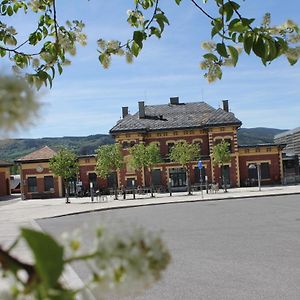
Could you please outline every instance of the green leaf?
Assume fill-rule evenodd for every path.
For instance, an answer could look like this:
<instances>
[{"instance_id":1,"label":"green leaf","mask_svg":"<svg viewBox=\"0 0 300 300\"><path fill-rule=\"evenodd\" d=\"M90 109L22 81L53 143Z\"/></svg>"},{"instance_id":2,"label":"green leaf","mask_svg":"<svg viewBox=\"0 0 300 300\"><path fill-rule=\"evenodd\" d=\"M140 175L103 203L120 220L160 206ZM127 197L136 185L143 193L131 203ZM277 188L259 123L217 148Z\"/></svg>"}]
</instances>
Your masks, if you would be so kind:
<instances>
[{"instance_id":1,"label":"green leaf","mask_svg":"<svg viewBox=\"0 0 300 300\"><path fill-rule=\"evenodd\" d=\"M238 61L239 55L238 51L235 47L231 46L228 46L228 49L230 53L233 63L233 64L235 67Z\"/></svg>"},{"instance_id":2,"label":"green leaf","mask_svg":"<svg viewBox=\"0 0 300 300\"><path fill-rule=\"evenodd\" d=\"M61 75L63 71L63 69L60 63L57 63L57 66L59 74Z\"/></svg>"},{"instance_id":3,"label":"green leaf","mask_svg":"<svg viewBox=\"0 0 300 300\"><path fill-rule=\"evenodd\" d=\"M278 55L277 49L275 43L275 41L271 38L270 38L266 40L267 52L267 61L271 61L275 59Z\"/></svg>"},{"instance_id":4,"label":"green leaf","mask_svg":"<svg viewBox=\"0 0 300 300\"><path fill-rule=\"evenodd\" d=\"M249 29L248 26L244 26L242 23L239 19L234 19L229 23L228 28L230 32L235 32L242 33Z\"/></svg>"},{"instance_id":5,"label":"green leaf","mask_svg":"<svg viewBox=\"0 0 300 300\"><path fill-rule=\"evenodd\" d=\"M231 18L233 14L234 10L233 11L233 6L234 5L230 4L234 2L228 2L226 3L220 7L219 12L222 15L226 15L226 22L228 22Z\"/></svg>"},{"instance_id":6,"label":"green leaf","mask_svg":"<svg viewBox=\"0 0 300 300\"><path fill-rule=\"evenodd\" d=\"M253 39L254 35L250 32L247 32L244 36L244 48L245 52L249 55L251 51L253 44Z\"/></svg>"},{"instance_id":7,"label":"green leaf","mask_svg":"<svg viewBox=\"0 0 300 300\"><path fill-rule=\"evenodd\" d=\"M288 61L289 61L290 65L293 65L297 63L298 59L294 58L287 57Z\"/></svg>"},{"instance_id":8,"label":"green leaf","mask_svg":"<svg viewBox=\"0 0 300 300\"><path fill-rule=\"evenodd\" d=\"M137 57L141 49L138 44L134 41L132 43L131 50L132 54L136 57Z\"/></svg>"},{"instance_id":9,"label":"green leaf","mask_svg":"<svg viewBox=\"0 0 300 300\"><path fill-rule=\"evenodd\" d=\"M49 287L54 287L58 284L58 280L62 273L64 264L63 259L63 247L58 244L50 235L45 233L29 229L22 228L21 233L22 236L26 241L28 245L31 249L33 253L35 260L35 266L39 275L45 284Z\"/></svg>"},{"instance_id":10,"label":"green leaf","mask_svg":"<svg viewBox=\"0 0 300 300\"><path fill-rule=\"evenodd\" d=\"M144 33L145 32L140 31L134 31L133 36L133 38L134 42L138 44L141 49L143 47Z\"/></svg>"},{"instance_id":11,"label":"green leaf","mask_svg":"<svg viewBox=\"0 0 300 300\"><path fill-rule=\"evenodd\" d=\"M216 46L217 51L222 57L226 57L227 59L228 55L225 44L223 43L218 43Z\"/></svg>"},{"instance_id":12,"label":"green leaf","mask_svg":"<svg viewBox=\"0 0 300 300\"><path fill-rule=\"evenodd\" d=\"M266 59L266 49L264 39L262 36L257 36L257 37L254 43L253 44L253 51L258 57Z\"/></svg>"},{"instance_id":13,"label":"green leaf","mask_svg":"<svg viewBox=\"0 0 300 300\"><path fill-rule=\"evenodd\" d=\"M154 17L156 20L160 20L159 19L163 21L165 23L169 25L169 21L165 15L164 13L158 13L160 14L155 14Z\"/></svg>"},{"instance_id":14,"label":"green leaf","mask_svg":"<svg viewBox=\"0 0 300 300\"><path fill-rule=\"evenodd\" d=\"M7 9L6 13L7 11L8 16L12 16L14 12L13 13L13 9L10 5L9 7L8 5Z\"/></svg>"},{"instance_id":15,"label":"green leaf","mask_svg":"<svg viewBox=\"0 0 300 300\"><path fill-rule=\"evenodd\" d=\"M214 19L212 22L213 28L212 26L211 37L213 37L223 28L223 24L221 19Z\"/></svg>"},{"instance_id":16,"label":"green leaf","mask_svg":"<svg viewBox=\"0 0 300 300\"><path fill-rule=\"evenodd\" d=\"M4 49L0 49L0 56L3 57L6 55L6 50Z\"/></svg>"},{"instance_id":17,"label":"green leaf","mask_svg":"<svg viewBox=\"0 0 300 300\"><path fill-rule=\"evenodd\" d=\"M215 55L211 53L206 53L208 54L203 55L204 58L209 60L218 61L217 55L216 57Z\"/></svg>"},{"instance_id":18,"label":"green leaf","mask_svg":"<svg viewBox=\"0 0 300 300\"><path fill-rule=\"evenodd\" d=\"M15 3L13 7L13 10L16 14L19 8L19 3Z\"/></svg>"},{"instance_id":19,"label":"green leaf","mask_svg":"<svg viewBox=\"0 0 300 300\"><path fill-rule=\"evenodd\" d=\"M180 4L182 0L175 0L176 4L179 5Z\"/></svg>"}]
</instances>

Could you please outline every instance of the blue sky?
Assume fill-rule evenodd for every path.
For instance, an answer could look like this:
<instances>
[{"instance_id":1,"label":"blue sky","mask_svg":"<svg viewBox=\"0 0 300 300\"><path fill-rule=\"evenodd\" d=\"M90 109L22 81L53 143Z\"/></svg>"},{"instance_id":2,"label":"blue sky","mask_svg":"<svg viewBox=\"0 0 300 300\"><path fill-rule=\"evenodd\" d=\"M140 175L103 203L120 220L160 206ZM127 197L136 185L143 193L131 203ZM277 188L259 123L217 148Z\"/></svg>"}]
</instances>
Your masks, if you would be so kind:
<instances>
[{"instance_id":1,"label":"blue sky","mask_svg":"<svg viewBox=\"0 0 300 300\"><path fill-rule=\"evenodd\" d=\"M127 64L124 59L115 57L109 70L105 70L97 63L96 40L100 38L126 40L131 34L126 22L126 11L133 6L133 1L98 1L72 0L72 6L60 3L58 18L81 19L86 23L86 32L88 36L88 46L79 49L70 66L65 68L63 75L56 78L52 90L43 89L39 95L43 104L39 119L35 120L35 125L14 135L16 137L80 136L107 132L121 116L121 106L128 106L131 113L136 113L138 101L144 100L146 104L166 104L171 96L179 96L181 102L205 101L216 108L220 107L222 99L228 99L231 111L243 122L243 127L295 128L299 126L300 100L300 64L291 67L283 57L266 68L256 59L243 54L237 68L224 68L222 80L209 85L203 77L203 72L198 66L204 53L200 46L201 41L209 39L209 22L188 0L183 0L182 5L178 8L174 0L161 0L161 6L165 11L171 23L166 29L162 40L154 39L147 41L141 54L132 64ZM245 16L254 16L260 21L265 12L271 12L274 25L290 18L300 24L300 4L298 0L282 1L278 0L252 1L248 0L245 4ZM31 24L26 23L23 30L29 30Z\"/></svg>"}]
</instances>

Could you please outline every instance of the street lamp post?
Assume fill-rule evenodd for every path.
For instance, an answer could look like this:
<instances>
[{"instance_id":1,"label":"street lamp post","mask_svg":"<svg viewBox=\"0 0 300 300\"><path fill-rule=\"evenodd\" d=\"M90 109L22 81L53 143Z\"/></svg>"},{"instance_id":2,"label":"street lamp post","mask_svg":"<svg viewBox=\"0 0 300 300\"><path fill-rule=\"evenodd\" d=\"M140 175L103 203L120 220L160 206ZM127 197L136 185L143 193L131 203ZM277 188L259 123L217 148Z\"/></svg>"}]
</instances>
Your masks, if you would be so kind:
<instances>
[{"instance_id":1,"label":"street lamp post","mask_svg":"<svg viewBox=\"0 0 300 300\"><path fill-rule=\"evenodd\" d=\"M171 186L172 180L169 176L168 180L168 184L169 192L170 196L172 196L172 187Z\"/></svg>"},{"instance_id":2,"label":"street lamp post","mask_svg":"<svg viewBox=\"0 0 300 300\"><path fill-rule=\"evenodd\" d=\"M90 182L90 189L91 201L94 202L94 195L93 186L93 182Z\"/></svg>"},{"instance_id":3,"label":"street lamp post","mask_svg":"<svg viewBox=\"0 0 300 300\"><path fill-rule=\"evenodd\" d=\"M133 199L135 199L136 198L135 193L135 181L133 178L132 182L133 192Z\"/></svg>"},{"instance_id":4,"label":"street lamp post","mask_svg":"<svg viewBox=\"0 0 300 300\"><path fill-rule=\"evenodd\" d=\"M203 200L203 194L202 181L203 183L202 176L202 172L203 164L201 160L199 160L198 163L199 172L200 176L200 186L201 196Z\"/></svg>"},{"instance_id":5,"label":"street lamp post","mask_svg":"<svg viewBox=\"0 0 300 300\"><path fill-rule=\"evenodd\" d=\"M258 187L259 191L261 191L261 167L259 163L255 163L257 164L251 164L247 167L250 169L256 169L257 171Z\"/></svg>"}]
</instances>

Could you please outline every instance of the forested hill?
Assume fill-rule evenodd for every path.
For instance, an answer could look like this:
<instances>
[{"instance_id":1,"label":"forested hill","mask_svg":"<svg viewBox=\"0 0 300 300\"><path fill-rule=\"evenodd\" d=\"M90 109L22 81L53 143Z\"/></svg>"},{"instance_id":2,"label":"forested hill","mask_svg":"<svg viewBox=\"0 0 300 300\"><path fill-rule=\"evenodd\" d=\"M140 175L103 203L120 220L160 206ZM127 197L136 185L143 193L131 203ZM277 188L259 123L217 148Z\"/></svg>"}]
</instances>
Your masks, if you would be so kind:
<instances>
[{"instance_id":1,"label":"forested hill","mask_svg":"<svg viewBox=\"0 0 300 300\"><path fill-rule=\"evenodd\" d=\"M273 143L274 136L287 130L278 129L272 128L256 127L258 128L240 128L237 135L238 139L238 144L241 145L253 145L258 144Z\"/></svg>"},{"instance_id":2,"label":"forested hill","mask_svg":"<svg viewBox=\"0 0 300 300\"><path fill-rule=\"evenodd\" d=\"M51 148L56 149L63 147L73 149L76 153L81 155L92 154L101 145L106 144L110 144L114 142L110 135L102 134L97 134L84 137L70 137L50 138L28 139L14 139L0 140L0 159L12 162L12 161L47 145ZM268 143L273 143L273 136L286 130L284 130L269 128L241 128L238 132L238 141L239 145L250 145Z\"/></svg>"},{"instance_id":3,"label":"forested hill","mask_svg":"<svg viewBox=\"0 0 300 300\"><path fill-rule=\"evenodd\" d=\"M93 154L100 145L114 143L113 139L110 135L102 134L97 134L84 137L65 137L51 138L27 139L12 139L0 140L0 159L7 161L12 161L45 146L48 146L53 149L56 150L62 147L74 150L77 154L84 155L89 154Z\"/></svg>"}]
</instances>

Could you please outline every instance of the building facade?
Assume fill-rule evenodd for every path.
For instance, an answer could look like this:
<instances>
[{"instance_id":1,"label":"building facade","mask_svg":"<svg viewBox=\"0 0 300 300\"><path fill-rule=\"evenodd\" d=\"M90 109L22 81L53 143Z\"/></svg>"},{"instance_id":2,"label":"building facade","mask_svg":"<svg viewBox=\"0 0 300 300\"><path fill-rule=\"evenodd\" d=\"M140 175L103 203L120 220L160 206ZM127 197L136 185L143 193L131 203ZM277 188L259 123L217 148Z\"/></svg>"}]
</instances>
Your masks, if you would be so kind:
<instances>
[{"instance_id":1,"label":"building facade","mask_svg":"<svg viewBox=\"0 0 300 300\"><path fill-rule=\"evenodd\" d=\"M55 176L49 169L49 161L57 152L47 146L42 148L16 160L16 163L20 166L21 180L21 192L23 199L52 198L63 197L65 194L65 190L63 181L60 176ZM98 177L95 172L96 160L96 155L84 155L82 156L78 156L79 169L79 173L75 179L69 182L70 191L69 191L70 195L79 195L83 196L90 194L91 184L94 191L109 188L109 181Z\"/></svg>"},{"instance_id":2,"label":"building facade","mask_svg":"<svg viewBox=\"0 0 300 300\"><path fill-rule=\"evenodd\" d=\"M231 155L231 161L223 166L226 177L227 187L254 186L258 184L258 170L261 172L261 184L280 184L283 178L282 153L282 145L270 144L251 146L238 146L237 132L242 123L229 109L228 100L223 100L223 108L216 109L204 102L180 103L178 97L173 97L168 104L146 106L144 102L139 102L138 112L132 115L128 113L128 107L122 107L123 117L110 131L115 140L121 147L125 163L122 169L104 179L97 177L95 170L96 162L96 155L88 155L78 156L80 170L78 175L71 183L70 194L83 195L89 195L91 188L95 191L106 192L117 184L118 188L150 187L150 177L154 186L161 191L167 191L170 184L173 192L186 190L187 184L186 170L179 164L169 160L169 154L172 147L177 143L184 141L197 144L200 150L199 158L202 162L203 167L201 171L202 182L215 183L222 185L221 167L212 163L212 153L213 147L222 141L228 141ZM47 146L17 160L21 171L21 191L25 199L60 197L64 196L64 187L61 178L54 175L49 169L49 160L57 153ZM143 143L147 145L153 143L159 146L162 162L156 165L151 174L146 169L139 171L133 169L129 163L130 159L129 148L138 143ZM198 159L190 164L189 169L191 184L198 187L200 183L200 172L198 168Z\"/></svg>"},{"instance_id":3,"label":"building facade","mask_svg":"<svg viewBox=\"0 0 300 300\"><path fill-rule=\"evenodd\" d=\"M3 196L7 196L11 194L10 183L10 167L13 165L10 163L8 163L4 161L0 160L0 197Z\"/></svg>"},{"instance_id":4,"label":"building facade","mask_svg":"<svg viewBox=\"0 0 300 300\"><path fill-rule=\"evenodd\" d=\"M16 160L15 162L19 165L20 169L21 181L21 193L23 199L48 198L54 198L63 196L63 187L61 178L54 175L49 169L49 161L57 152L46 146L42 148Z\"/></svg>"},{"instance_id":5,"label":"building facade","mask_svg":"<svg viewBox=\"0 0 300 300\"><path fill-rule=\"evenodd\" d=\"M285 148L283 150L283 170L284 176L283 180L285 184L291 183L295 183L300 182L300 159L299 161L300 155L300 127L281 133L275 136L274 139L275 143L285 144Z\"/></svg>"},{"instance_id":6,"label":"building facade","mask_svg":"<svg viewBox=\"0 0 300 300\"><path fill-rule=\"evenodd\" d=\"M137 172L131 168L128 162L130 157L128 149L135 144L140 143L148 144L153 143L157 144L160 150L163 162L155 167L152 175L154 184L158 186L167 187L170 181L173 190L186 189L186 171L177 163L169 162L169 151L177 143L182 141L198 144L200 149L200 155L203 165L202 176L210 183L221 183L221 167L214 165L211 158L213 146L223 141L227 141L230 145L231 161L223 167L227 180L227 185L234 187L249 185L255 183L255 174L249 170L249 165L260 166L263 171L263 183L268 184L280 183L282 176L282 167L281 146L273 145L263 145L239 147L237 139L237 130L242 124L229 109L228 99L223 101L223 108L216 109L204 102L180 103L178 97L171 97L169 104L146 106L144 102L139 102L139 109L136 114L130 115L126 106L121 109L123 117L110 131L116 142L120 144L125 158L126 167L118 172L118 186L131 186L134 182L135 186L148 186L150 174L145 170ZM191 184L199 184L200 178L196 160L190 164Z\"/></svg>"}]
</instances>

